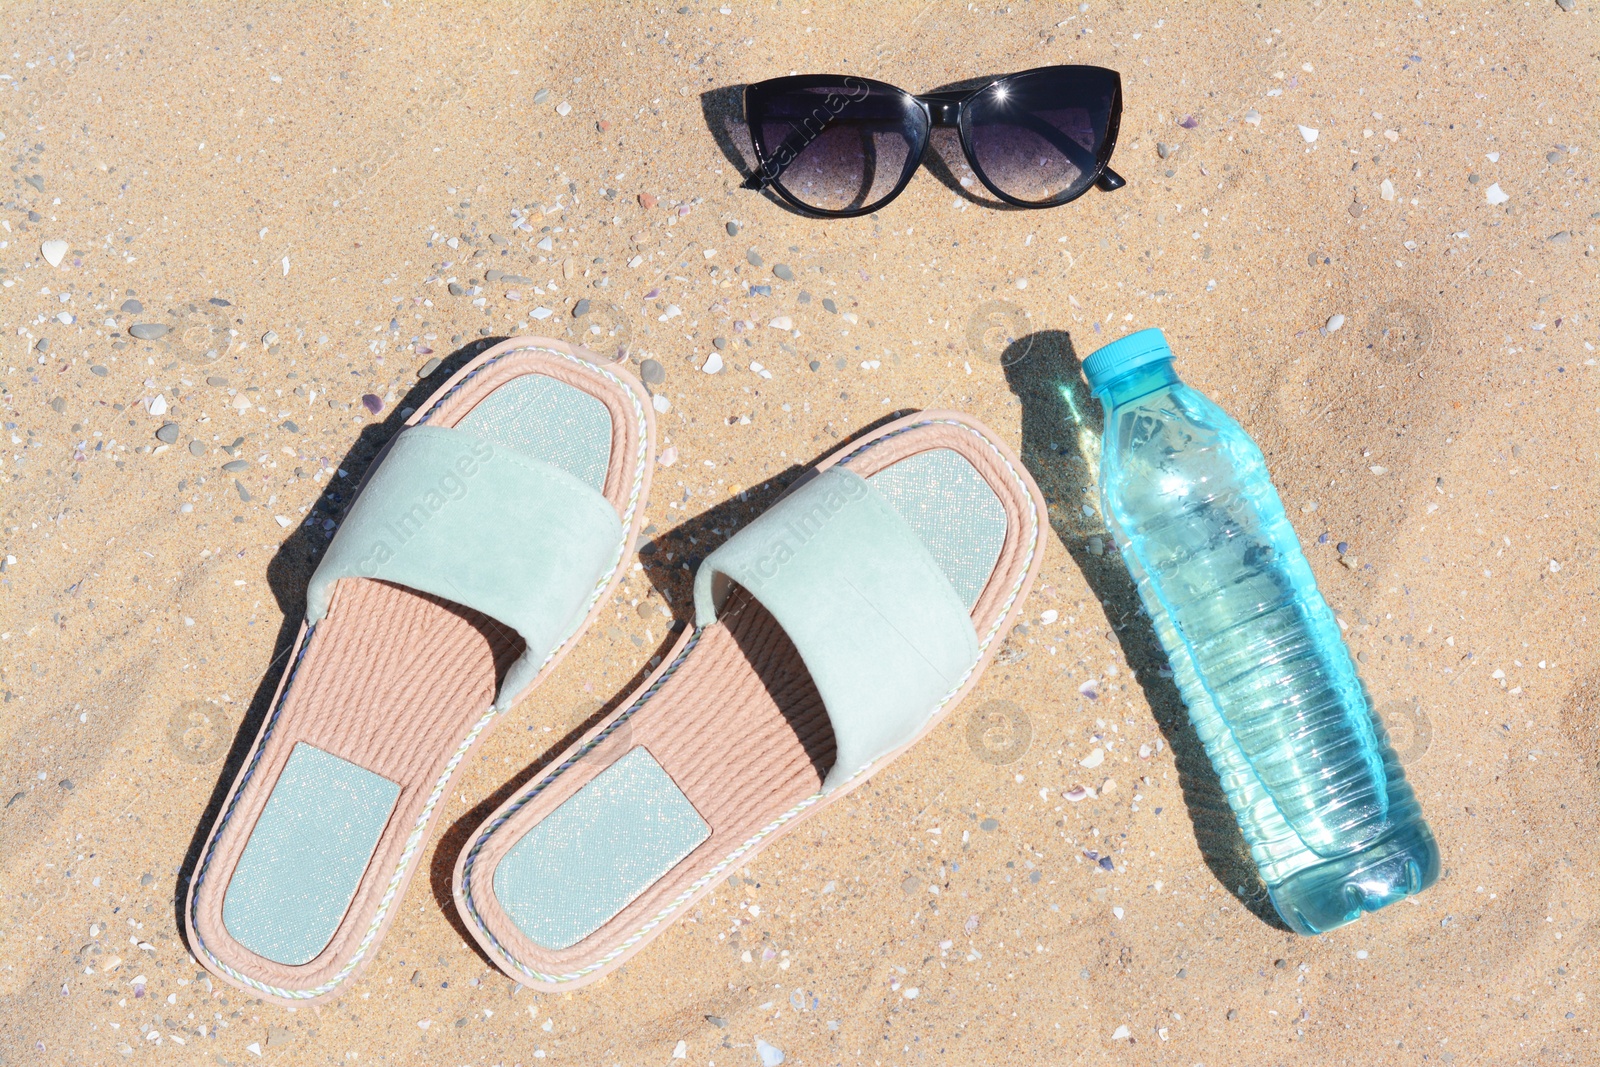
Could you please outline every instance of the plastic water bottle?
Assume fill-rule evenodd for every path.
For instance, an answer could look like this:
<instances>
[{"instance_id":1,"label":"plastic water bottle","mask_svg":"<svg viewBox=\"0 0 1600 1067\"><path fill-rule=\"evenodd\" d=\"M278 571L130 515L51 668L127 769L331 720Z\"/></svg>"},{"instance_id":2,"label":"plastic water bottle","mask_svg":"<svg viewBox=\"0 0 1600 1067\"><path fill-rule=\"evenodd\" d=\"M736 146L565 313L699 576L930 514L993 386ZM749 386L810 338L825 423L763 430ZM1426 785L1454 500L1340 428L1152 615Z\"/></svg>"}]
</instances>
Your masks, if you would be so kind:
<instances>
[{"instance_id":1,"label":"plastic water bottle","mask_svg":"<svg viewBox=\"0 0 1600 1067\"><path fill-rule=\"evenodd\" d=\"M1099 479L1103 515L1137 585L1192 719L1279 914L1297 933L1322 933L1426 888L1439 876L1439 850L1359 677L1269 477L1261 451L1233 418L1178 378L1162 331L1149 328L1102 347L1083 362L1084 375L1105 409Z\"/></svg>"}]
</instances>

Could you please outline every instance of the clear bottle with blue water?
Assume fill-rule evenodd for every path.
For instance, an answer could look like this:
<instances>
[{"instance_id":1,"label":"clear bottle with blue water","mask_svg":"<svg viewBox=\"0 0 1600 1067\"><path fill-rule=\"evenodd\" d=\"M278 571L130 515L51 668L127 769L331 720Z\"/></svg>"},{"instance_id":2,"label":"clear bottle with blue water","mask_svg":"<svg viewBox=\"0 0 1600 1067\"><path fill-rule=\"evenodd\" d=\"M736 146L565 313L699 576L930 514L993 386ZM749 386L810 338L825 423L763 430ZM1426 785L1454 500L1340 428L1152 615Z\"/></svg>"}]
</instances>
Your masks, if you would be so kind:
<instances>
[{"instance_id":1,"label":"clear bottle with blue water","mask_svg":"<svg viewBox=\"0 0 1600 1067\"><path fill-rule=\"evenodd\" d=\"M1440 853L1340 635L1338 623L1319 590L1256 444L1226 412L1178 378L1162 331L1149 328L1104 346L1083 362L1084 375L1105 410L1099 477L1103 515L1137 585L1198 734L1216 771L1279 915L1303 935L1327 931L1426 888L1439 877Z\"/></svg>"}]
</instances>

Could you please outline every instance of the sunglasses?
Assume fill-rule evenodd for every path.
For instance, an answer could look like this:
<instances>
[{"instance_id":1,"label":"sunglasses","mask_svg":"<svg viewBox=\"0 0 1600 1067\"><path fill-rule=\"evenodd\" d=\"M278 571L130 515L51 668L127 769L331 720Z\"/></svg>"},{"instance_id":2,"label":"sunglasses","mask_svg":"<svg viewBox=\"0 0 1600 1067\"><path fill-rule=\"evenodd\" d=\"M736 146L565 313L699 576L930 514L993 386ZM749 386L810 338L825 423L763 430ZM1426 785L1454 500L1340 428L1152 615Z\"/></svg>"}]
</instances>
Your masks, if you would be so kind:
<instances>
[{"instance_id":1,"label":"sunglasses","mask_svg":"<svg viewBox=\"0 0 1600 1067\"><path fill-rule=\"evenodd\" d=\"M994 78L977 87L915 96L886 83L854 76L800 75L761 81L745 88L745 115L759 170L742 185L749 190L771 189L785 201L804 212L827 217L853 217L873 212L900 194L921 162L934 126L955 127L972 173L1003 203L1028 208L1052 207L1072 201L1094 186L1110 192L1127 183L1107 165L1116 142L1121 110L1120 75L1096 66L1065 65L1040 68Z\"/></svg>"}]
</instances>

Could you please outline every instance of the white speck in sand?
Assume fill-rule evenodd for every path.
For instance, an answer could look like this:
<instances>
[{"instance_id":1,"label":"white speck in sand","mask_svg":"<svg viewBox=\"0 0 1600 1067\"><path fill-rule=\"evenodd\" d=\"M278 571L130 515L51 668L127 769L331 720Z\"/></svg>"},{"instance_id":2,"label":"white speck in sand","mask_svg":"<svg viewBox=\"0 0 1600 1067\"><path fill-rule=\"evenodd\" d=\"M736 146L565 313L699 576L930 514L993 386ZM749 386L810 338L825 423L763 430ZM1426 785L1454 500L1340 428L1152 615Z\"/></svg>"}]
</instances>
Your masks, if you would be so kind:
<instances>
[{"instance_id":1,"label":"white speck in sand","mask_svg":"<svg viewBox=\"0 0 1600 1067\"><path fill-rule=\"evenodd\" d=\"M1298 125L1297 128L1304 141L1308 144L1315 142L1317 140L1319 131L1315 128L1308 127L1303 125Z\"/></svg>"},{"instance_id":2,"label":"white speck in sand","mask_svg":"<svg viewBox=\"0 0 1600 1067\"><path fill-rule=\"evenodd\" d=\"M755 1044L757 1054L763 1067L777 1067L785 1061L785 1055L783 1051L761 1039L756 1037Z\"/></svg>"},{"instance_id":3,"label":"white speck in sand","mask_svg":"<svg viewBox=\"0 0 1600 1067\"><path fill-rule=\"evenodd\" d=\"M772 328L786 331L793 329L793 320L788 316L778 316L771 320L768 325Z\"/></svg>"},{"instance_id":4,"label":"white speck in sand","mask_svg":"<svg viewBox=\"0 0 1600 1067\"><path fill-rule=\"evenodd\" d=\"M678 1059L687 1059L687 1045L685 1040L679 1040L676 1045L671 1058Z\"/></svg>"},{"instance_id":5,"label":"white speck in sand","mask_svg":"<svg viewBox=\"0 0 1600 1067\"><path fill-rule=\"evenodd\" d=\"M1049 609L1040 614L1040 625L1050 625L1057 621L1059 614L1057 610L1053 609Z\"/></svg>"},{"instance_id":6,"label":"white speck in sand","mask_svg":"<svg viewBox=\"0 0 1600 1067\"><path fill-rule=\"evenodd\" d=\"M1103 763L1105 756L1105 752L1103 748L1096 747L1085 757L1080 761L1080 765L1085 768L1090 769L1096 768Z\"/></svg>"},{"instance_id":7,"label":"white speck in sand","mask_svg":"<svg viewBox=\"0 0 1600 1067\"><path fill-rule=\"evenodd\" d=\"M1499 183L1493 183L1486 191L1486 201L1491 205L1499 205L1505 203L1510 199L1509 195L1500 187Z\"/></svg>"},{"instance_id":8,"label":"white speck in sand","mask_svg":"<svg viewBox=\"0 0 1600 1067\"><path fill-rule=\"evenodd\" d=\"M709 374L717 374L723 367L723 361L720 353L712 352L707 358L701 368L704 373Z\"/></svg>"},{"instance_id":9,"label":"white speck in sand","mask_svg":"<svg viewBox=\"0 0 1600 1067\"><path fill-rule=\"evenodd\" d=\"M48 263L53 267L59 267L69 249L68 242L57 239L43 242L40 247L41 252Z\"/></svg>"},{"instance_id":10,"label":"white speck in sand","mask_svg":"<svg viewBox=\"0 0 1600 1067\"><path fill-rule=\"evenodd\" d=\"M1259 126L1262 120L1262 117L1258 110L1252 108L1246 112L1243 117L1243 121L1254 126Z\"/></svg>"},{"instance_id":11,"label":"white speck in sand","mask_svg":"<svg viewBox=\"0 0 1600 1067\"><path fill-rule=\"evenodd\" d=\"M1330 334L1338 331L1344 324L1346 320L1345 316L1341 313L1337 313L1329 317L1326 323L1324 329L1326 333Z\"/></svg>"},{"instance_id":12,"label":"white speck in sand","mask_svg":"<svg viewBox=\"0 0 1600 1067\"><path fill-rule=\"evenodd\" d=\"M1119 1025L1112 1035L1112 1040L1126 1040L1130 1038L1130 1029L1125 1025Z\"/></svg>"},{"instance_id":13,"label":"white speck in sand","mask_svg":"<svg viewBox=\"0 0 1600 1067\"><path fill-rule=\"evenodd\" d=\"M1393 201L1395 198L1395 188L1391 180L1385 179L1380 186L1380 196L1383 201Z\"/></svg>"},{"instance_id":14,"label":"white speck in sand","mask_svg":"<svg viewBox=\"0 0 1600 1067\"><path fill-rule=\"evenodd\" d=\"M665 414L671 411L671 404L667 397L661 394L656 394L653 398L653 406L658 413Z\"/></svg>"}]
</instances>

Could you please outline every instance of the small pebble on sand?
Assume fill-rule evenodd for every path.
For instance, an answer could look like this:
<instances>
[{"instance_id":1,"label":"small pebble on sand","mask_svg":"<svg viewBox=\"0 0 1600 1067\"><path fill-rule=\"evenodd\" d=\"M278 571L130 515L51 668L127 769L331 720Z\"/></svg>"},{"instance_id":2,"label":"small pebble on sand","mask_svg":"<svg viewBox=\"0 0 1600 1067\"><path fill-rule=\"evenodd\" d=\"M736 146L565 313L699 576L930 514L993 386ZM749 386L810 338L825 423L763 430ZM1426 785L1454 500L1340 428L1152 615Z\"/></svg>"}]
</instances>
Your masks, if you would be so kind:
<instances>
[{"instance_id":1,"label":"small pebble on sand","mask_svg":"<svg viewBox=\"0 0 1600 1067\"><path fill-rule=\"evenodd\" d=\"M166 422L157 430L155 435L158 440L165 444L171 444L175 443L178 437L180 428L176 422Z\"/></svg>"},{"instance_id":2,"label":"small pebble on sand","mask_svg":"<svg viewBox=\"0 0 1600 1067\"><path fill-rule=\"evenodd\" d=\"M375 394L371 393L362 395L361 402L368 412L375 415L381 412L383 405L382 399Z\"/></svg>"}]
</instances>

